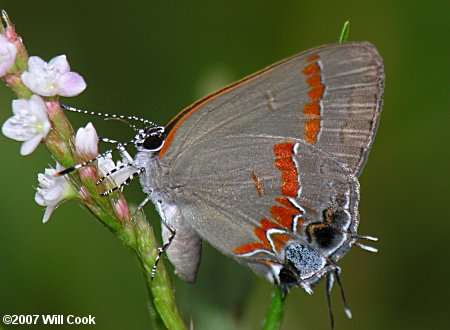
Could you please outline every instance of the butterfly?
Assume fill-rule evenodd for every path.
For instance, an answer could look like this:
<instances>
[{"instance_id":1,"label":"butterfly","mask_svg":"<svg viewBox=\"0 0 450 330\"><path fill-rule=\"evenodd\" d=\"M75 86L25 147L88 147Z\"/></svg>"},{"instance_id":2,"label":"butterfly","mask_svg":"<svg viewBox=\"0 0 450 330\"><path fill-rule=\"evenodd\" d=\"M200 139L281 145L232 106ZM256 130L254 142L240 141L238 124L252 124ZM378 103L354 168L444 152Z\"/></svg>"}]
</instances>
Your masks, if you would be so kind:
<instances>
[{"instance_id":1,"label":"butterfly","mask_svg":"<svg viewBox=\"0 0 450 330\"><path fill-rule=\"evenodd\" d=\"M194 282L200 265L201 243L203 239L222 253L235 259L287 292L292 286L300 286L309 293L322 278L327 277L328 300L334 274L340 284L337 262L355 245L371 251L376 250L357 241L362 239L377 240L371 236L358 236L360 187L358 180L372 146L380 117L384 84L384 71L381 56L372 44L364 42L357 42L322 46L299 54L275 64L230 85L196 102L182 111L164 127L141 119L145 127L139 130L133 142L139 152L129 161L147 197L143 204L151 200L161 216L164 248L179 277L188 282Z\"/></svg>"}]
</instances>

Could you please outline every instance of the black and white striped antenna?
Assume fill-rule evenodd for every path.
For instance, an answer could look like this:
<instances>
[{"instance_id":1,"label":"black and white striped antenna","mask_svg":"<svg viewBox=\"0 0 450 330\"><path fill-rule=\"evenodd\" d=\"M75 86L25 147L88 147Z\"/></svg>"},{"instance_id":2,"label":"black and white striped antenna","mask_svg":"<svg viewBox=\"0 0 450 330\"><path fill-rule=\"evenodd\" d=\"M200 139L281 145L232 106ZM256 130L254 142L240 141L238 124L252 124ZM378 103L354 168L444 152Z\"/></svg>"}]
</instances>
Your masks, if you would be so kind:
<instances>
[{"instance_id":1,"label":"black and white striped antenna","mask_svg":"<svg viewBox=\"0 0 450 330\"><path fill-rule=\"evenodd\" d=\"M132 120L140 122L144 124L145 125L150 125L155 127L159 125L157 125L151 121L146 119L134 116L130 116L111 114L91 111L79 109L69 106L60 103L60 107L64 110L67 111L80 113L90 115L98 116L112 119L125 120Z\"/></svg>"}]
</instances>

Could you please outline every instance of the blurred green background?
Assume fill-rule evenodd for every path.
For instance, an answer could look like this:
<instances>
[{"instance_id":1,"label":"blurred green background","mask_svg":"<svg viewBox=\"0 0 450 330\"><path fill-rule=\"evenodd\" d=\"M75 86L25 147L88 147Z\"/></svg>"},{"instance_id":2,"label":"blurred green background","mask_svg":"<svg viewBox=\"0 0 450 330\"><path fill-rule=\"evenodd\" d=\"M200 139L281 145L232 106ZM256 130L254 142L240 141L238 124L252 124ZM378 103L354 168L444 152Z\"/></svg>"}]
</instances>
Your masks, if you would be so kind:
<instances>
[{"instance_id":1,"label":"blurred green background","mask_svg":"<svg viewBox=\"0 0 450 330\"><path fill-rule=\"evenodd\" d=\"M73 70L83 75L88 85L86 92L65 103L95 111L137 115L165 124L184 107L215 88L242 77L276 61L311 47L335 42L345 19L351 21L350 41L365 40L375 43L384 58L386 75L385 103L377 138L361 179L360 233L379 237L379 254L371 254L355 248L339 263L343 269L342 279L354 318L346 320L336 289L333 295L337 329L450 329L449 251L450 229L448 205L449 195L449 99L450 11L449 1L298 1L128 1L45 1L3 0L0 5L7 10L30 53L47 59L66 53ZM37 174L53 162L43 147L28 157L19 156L20 144L1 136L0 263L0 314L54 314L95 315L98 329L149 329L149 317L146 304L146 287L136 260L109 232L73 201L61 206L46 225L41 224L43 209L34 202ZM203 260L196 285L188 285L174 278L180 308L187 322L192 321L196 329L259 329L271 294L270 285L205 244ZM311 297L299 289L292 290L287 302L282 329L329 329L323 282ZM125 138L130 134L125 125L74 114L69 116L75 128L93 120L102 136ZM12 93L5 87L0 87L0 123L11 115ZM143 197L136 182L126 193L130 201L139 203ZM146 210L150 220L159 228L159 219L151 205Z\"/></svg>"}]
</instances>

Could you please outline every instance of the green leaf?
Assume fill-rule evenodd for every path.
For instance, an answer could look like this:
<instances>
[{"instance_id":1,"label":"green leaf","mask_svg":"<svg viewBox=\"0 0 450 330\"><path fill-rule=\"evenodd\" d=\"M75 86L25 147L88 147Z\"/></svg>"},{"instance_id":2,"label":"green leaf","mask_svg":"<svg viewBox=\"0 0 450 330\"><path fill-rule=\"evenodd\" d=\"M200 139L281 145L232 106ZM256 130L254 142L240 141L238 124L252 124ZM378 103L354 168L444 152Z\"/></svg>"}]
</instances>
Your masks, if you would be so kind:
<instances>
[{"instance_id":1,"label":"green leaf","mask_svg":"<svg viewBox=\"0 0 450 330\"><path fill-rule=\"evenodd\" d=\"M347 42L349 34L350 26L350 22L348 21L347 20L344 24L339 37L338 41L339 43L343 43Z\"/></svg>"}]
</instances>

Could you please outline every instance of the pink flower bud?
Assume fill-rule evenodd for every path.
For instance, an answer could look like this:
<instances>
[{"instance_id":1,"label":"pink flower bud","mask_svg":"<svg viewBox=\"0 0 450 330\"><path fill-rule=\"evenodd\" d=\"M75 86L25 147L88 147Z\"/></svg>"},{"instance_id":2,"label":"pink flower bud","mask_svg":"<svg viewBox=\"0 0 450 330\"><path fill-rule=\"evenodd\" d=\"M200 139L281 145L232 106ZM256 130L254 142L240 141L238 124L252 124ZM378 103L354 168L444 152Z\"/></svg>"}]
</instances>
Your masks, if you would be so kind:
<instances>
[{"instance_id":1,"label":"pink flower bud","mask_svg":"<svg viewBox=\"0 0 450 330\"><path fill-rule=\"evenodd\" d=\"M17 48L15 44L11 42L4 36L0 34L0 77L2 77L6 75L8 71L13 65L15 63L17 52Z\"/></svg>"},{"instance_id":2,"label":"pink flower bud","mask_svg":"<svg viewBox=\"0 0 450 330\"><path fill-rule=\"evenodd\" d=\"M114 206L117 214L120 218L122 220L124 220L128 218L129 216L129 208L127 203L125 199L124 198L120 198L115 204Z\"/></svg>"},{"instance_id":3,"label":"pink flower bud","mask_svg":"<svg viewBox=\"0 0 450 330\"><path fill-rule=\"evenodd\" d=\"M75 147L77 155L80 159L84 161L89 160L95 158L98 154L98 136L96 131L92 123L88 123L85 128L79 128L76 134L75 141Z\"/></svg>"}]
</instances>

